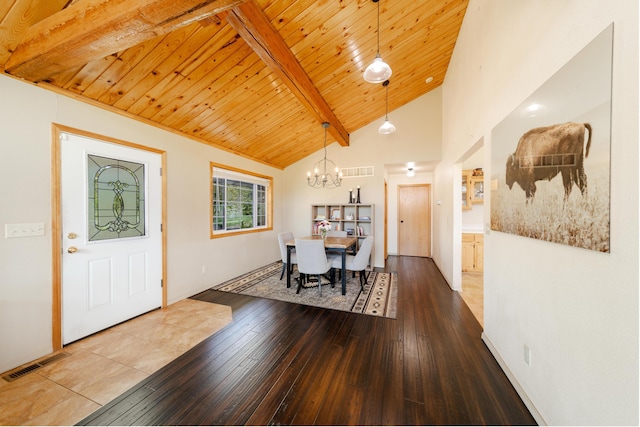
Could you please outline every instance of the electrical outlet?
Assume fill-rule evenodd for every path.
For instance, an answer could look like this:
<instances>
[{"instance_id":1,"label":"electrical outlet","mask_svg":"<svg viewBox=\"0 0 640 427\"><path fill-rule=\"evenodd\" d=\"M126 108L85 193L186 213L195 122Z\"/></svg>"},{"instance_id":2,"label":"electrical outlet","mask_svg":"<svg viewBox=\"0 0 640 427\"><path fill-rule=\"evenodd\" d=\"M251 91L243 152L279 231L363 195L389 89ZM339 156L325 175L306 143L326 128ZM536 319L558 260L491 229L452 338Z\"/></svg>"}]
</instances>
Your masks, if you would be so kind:
<instances>
[{"instance_id":1,"label":"electrical outlet","mask_svg":"<svg viewBox=\"0 0 640 427\"><path fill-rule=\"evenodd\" d=\"M531 353L530 348L526 345L524 345L524 352L523 354L525 363L529 366L531 366Z\"/></svg>"},{"instance_id":2,"label":"electrical outlet","mask_svg":"<svg viewBox=\"0 0 640 427\"><path fill-rule=\"evenodd\" d=\"M21 223L19 224L5 224L5 238L13 238L35 236L43 236L45 233L45 227L44 223Z\"/></svg>"}]
</instances>

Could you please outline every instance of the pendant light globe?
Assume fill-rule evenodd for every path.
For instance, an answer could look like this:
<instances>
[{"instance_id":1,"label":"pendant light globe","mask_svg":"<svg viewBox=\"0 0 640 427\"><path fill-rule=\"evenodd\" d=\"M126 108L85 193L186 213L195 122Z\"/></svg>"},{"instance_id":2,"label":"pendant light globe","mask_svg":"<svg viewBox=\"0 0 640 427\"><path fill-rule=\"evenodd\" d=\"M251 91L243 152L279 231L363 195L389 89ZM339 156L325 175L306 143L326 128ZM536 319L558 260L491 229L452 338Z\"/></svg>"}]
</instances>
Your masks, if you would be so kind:
<instances>
[{"instance_id":1,"label":"pendant light globe","mask_svg":"<svg viewBox=\"0 0 640 427\"><path fill-rule=\"evenodd\" d=\"M392 73L390 66L383 61L379 54L377 54L373 62L366 68L363 76L364 80L370 83L381 83L387 80L391 77Z\"/></svg>"},{"instance_id":2,"label":"pendant light globe","mask_svg":"<svg viewBox=\"0 0 640 427\"><path fill-rule=\"evenodd\" d=\"M382 125L379 127L378 132L381 134L388 134L392 133L396 131L396 127L389 121L388 117L387 117Z\"/></svg>"},{"instance_id":3,"label":"pendant light globe","mask_svg":"<svg viewBox=\"0 0 640 427\"><path fill-rule=\"evenodd\" d=\"M388 134L392 133L396 131L396 127L389 121L388 114L388 87L390 83L390 80L386 80L382 83L385 88L385 120L383 124L379 127L378 132L381 134Z\"/></svg>"},{"instance_id":4,"label":"pendant light globe","mask_svg":"<svg viewBox=\"0 0 640 427\"><path fill-rule=\"evenodd\" d=\"M387 80L391 77L392 73L391 67L383 61L380 55L380 7L379 0L371 0L375 3L377 3L377 48L375 60L365 69L363 76L364 80L370 83L381 83Z\"/></svg>"}]
</instances>

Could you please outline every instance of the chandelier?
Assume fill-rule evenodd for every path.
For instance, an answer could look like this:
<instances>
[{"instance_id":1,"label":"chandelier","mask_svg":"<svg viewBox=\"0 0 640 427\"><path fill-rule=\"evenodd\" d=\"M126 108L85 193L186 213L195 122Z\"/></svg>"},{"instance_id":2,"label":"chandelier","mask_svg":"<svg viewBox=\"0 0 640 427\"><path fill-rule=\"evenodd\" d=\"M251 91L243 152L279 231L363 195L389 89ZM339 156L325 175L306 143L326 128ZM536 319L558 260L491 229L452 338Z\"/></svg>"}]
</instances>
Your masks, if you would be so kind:
<instances>
[{"instance_id":1,"label":"chandelier","mask_svg":"<svg viewBox=\"0 0 640 427\"><path fill-rule=\"evenodd\" d=\"M389 65L383 61L380 55L380 9L379 0L371 0L375 3L377 3L378 28L377 35L377 53L374 60L365 70L363 76L364 80L370 83L381 83L390 78L392 74L392 71Z\"/></svg>"},{"instance_id":2,"label":"chandelier","mask_svg":"<svg viewBox=\"0 0 640 427\"><path fill-rule=\"evenodd\" d=\"M309 187L320 188L336 188L341 185L342 175L339 171L339 169L332 160L327 159L326 150L327 128L330 126L328 122L323 122L322 125L325 131L324 140L324 158L316 163L314 165L314 173L312 177L311 171L307 173L307 179Z\"/></svg>"}]
</instances>

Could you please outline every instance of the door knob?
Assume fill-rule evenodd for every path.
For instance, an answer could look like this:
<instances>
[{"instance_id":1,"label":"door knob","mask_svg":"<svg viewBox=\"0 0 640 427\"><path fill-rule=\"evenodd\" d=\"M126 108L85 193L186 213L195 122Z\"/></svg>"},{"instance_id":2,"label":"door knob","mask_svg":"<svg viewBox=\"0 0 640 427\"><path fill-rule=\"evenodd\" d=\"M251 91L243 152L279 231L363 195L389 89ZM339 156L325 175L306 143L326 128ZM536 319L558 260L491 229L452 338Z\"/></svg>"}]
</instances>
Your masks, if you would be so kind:
<instances>
[{"instance_id":1,"label":"door knob","mask_svg":"<svg viewBox=\"0 0 640 427\"><path fill-rule=\"evenodd\" d=\"M72 232L70 232L67 237L69 238L67 239L73 239L77 238L77 234Z\"/></svg>"},{"instance_id":2,"label":"door knob","mask_svg":"<svg viewBox=\"0 0 640 427\"><path fill-rule=\"evenodd\" d=\"M76 247L72 246L70 246L67 250L68 253L72 254L77 252L79 250Z\"/></svg>"}]
</instances>

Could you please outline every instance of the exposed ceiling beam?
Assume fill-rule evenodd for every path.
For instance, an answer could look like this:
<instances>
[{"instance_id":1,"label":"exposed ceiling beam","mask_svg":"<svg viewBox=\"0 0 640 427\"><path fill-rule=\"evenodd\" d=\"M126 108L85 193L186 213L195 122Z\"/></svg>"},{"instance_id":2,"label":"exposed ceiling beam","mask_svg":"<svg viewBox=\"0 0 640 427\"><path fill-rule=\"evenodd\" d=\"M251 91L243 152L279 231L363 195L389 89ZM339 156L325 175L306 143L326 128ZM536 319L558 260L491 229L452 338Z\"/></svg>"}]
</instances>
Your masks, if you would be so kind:
<instances>
[{"instance_id":1,"label":"exposed ceiling beam","mask_svg":"<svg viewBox=\"0 0 640 427\"><path fill-rule=\"evenodd\" d=\"M341 146L349 146L349 134L338 119L288 47L260 8L252 1L248 1L233 8L227 16L227 22L239 33L241 37L285 84L304 106L308 108L319 122L328 122L330 126L328 131Z\"/></svg>"},{"instance_id":2,"label":"exposed ceiling beam","mask_svg":"<svg viewBox=\"0 0 640 427\"><path fill-rule=\"evenodd\" d=\"M211 16L241 4L244 0L81 0L37 23L30 28L7 62L4 69L11 74L34 82L41 81L55 74L126 49L154 37L165 34L184 26Z\"/></svg>"},{"instance_id":3,"label":"exposed ceiling beam","mask_svg":"<svg viewBox=\"0 0 640 427\"><path fill-rule=\"evenodd\" d=\"M4 27L0 32L0 64L5 64L11 54L27 32L30 26L63 9L69 0L35 0L19 2L6 1L0 1L0 27Z\"/></svg>"}]
</instances>

